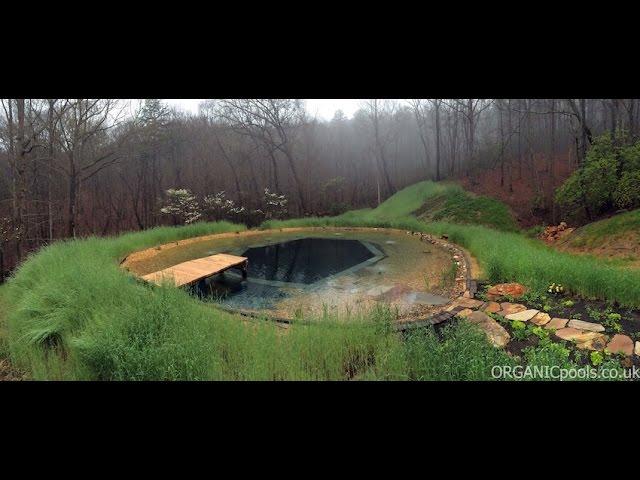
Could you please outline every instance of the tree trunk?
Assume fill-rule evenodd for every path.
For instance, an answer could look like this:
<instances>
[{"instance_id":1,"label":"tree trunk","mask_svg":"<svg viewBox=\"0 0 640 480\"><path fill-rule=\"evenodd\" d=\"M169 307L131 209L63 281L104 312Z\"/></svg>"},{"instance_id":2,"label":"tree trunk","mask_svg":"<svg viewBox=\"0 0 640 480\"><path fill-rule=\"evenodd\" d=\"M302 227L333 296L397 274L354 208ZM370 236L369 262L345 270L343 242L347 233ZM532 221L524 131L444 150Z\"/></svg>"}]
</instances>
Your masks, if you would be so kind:
<instances>
[{"instance_id":1,"label":"tree trunk","mask_svg":"<svg viewBox=\"0 0 640 480\"><path fill-rule=\"evenodd\" d=\"M436 100L435 109L435 115L436 137L436 181L440 181L440 165L441 161L440 144L440 104L438 100Z\"/></svg>"},{"instance_id":2,"label":"tree trunk","mask_svg":"<svg viewBox=\"0 0 640 480\"><path fill-rule=\"evenodd\" d=\"M16 252L18 260L22 259L23 248L26 234L25 217L25 206L27 190L25 156L25 99L16 99L18 126L16 136L16 148L17 148L15 161L16 187L15 214L15 218L18 237L16 243Z\"/></svg>"},{"instance_id":3,"label":"tree trunk","mask_svg":"<svg viewBox=\"0 0 640 480\"><path fill-rule=\"evenodd\" d=\"M75 238L76 234L77 203L78 185L78 179L73 161L70 166L70 174L68 180L68 196L69 194L68 203L68 222L67 233L68 237Z\"/></svg>"},{"instance_id":4,"label":"tree trunk","mask_svg":"<svg viewBox=\"0 0 640 480\"><path fill-rule=\"evenodd\" d=\"M298 175L294 160L288 148L284 147L283 150L288 162L296 184L298 197L301 209L301 212L303 215L307 213L306 203L304 199L304 194L302 184Z\"/></svg>"}]
</instances>

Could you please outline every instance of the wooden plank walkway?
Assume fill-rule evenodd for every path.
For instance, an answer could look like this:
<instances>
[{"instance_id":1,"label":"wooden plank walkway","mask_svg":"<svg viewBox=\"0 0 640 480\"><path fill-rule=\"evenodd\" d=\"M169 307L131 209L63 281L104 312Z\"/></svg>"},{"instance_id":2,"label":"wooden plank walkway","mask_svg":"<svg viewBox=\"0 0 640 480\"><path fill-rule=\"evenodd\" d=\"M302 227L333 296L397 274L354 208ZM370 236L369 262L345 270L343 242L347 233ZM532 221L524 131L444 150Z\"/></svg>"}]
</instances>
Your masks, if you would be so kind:
<instances>
[{"instance_id":1,"label":"wooden plank walkway","mask_svg":"<svg viewBox=\"0 0 640 480\"><path fill-rule=\"evenodd\" d=\"M223 272L231 268L238 267L242 269L243 278L246 278L247 272L248 258L226 254L217 254L211 256L197 259L181 263L165 269L142 276L141 278L148 282L159 284L166 282L172 282L178 287L191 284L210 276Z\"/></svg>"}]
</instances>

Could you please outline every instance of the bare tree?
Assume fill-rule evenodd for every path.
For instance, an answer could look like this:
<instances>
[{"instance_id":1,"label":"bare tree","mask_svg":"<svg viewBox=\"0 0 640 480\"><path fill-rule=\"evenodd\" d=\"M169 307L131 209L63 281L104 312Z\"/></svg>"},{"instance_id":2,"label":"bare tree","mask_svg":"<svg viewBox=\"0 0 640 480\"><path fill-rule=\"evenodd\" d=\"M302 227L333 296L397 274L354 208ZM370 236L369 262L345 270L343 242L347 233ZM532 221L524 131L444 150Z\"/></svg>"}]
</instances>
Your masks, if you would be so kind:
<instances>
[{"instance_id":1,"label":"bare tree","mask_svg":"<svg viewBox=\"0 0 640 480\"><path fill-rule=\"evenodd\" d=\"M373 129L374 151L379 174L381 175L385 186L385 196L395 193L395 188L392 182L389 172L386 155L386 149L391 137L391 133L389 129L384 127L382 123L383 117L393 115L395 108L394 102L385 101L381 101L377 99L372 99L364 103L365 110ZM380 193L377 198L380 202ZM378 189L380 184L378 180Z\"/></svg>"},{"instance_id":2,"label":"bare tree","mask_svg":"<svg viewBox=\"0 0 640 480\"><path fill-rule=\"evenodd\" d=\"M408 102L412 110L416 123L420 140L424 151L424 160L425 168L430 167L430 146L428 140L428 125L427 121L428 113L427 102L421 99L410 99Z\"/></svg>"},{"instance_id":3,"label":"bare tree","mask_svg":"<svg viewBox=\"0 0 640 480\"><path fill-rule=\"evenodd\" d=\"M296 185L300 210L303 215L307 212L304 189L293 154L293 142L297 128L304 122L304 109L301 101L296 99L231 99L217 101L214 110L219 118L230 125L238 132L249 136L264 145L272 160L274 171L277 170L275 153L279 151L283 154L288 164Z\"/></svg>"},{"instance_id":4,"label":"bare tree","mask_svg":"<svg viewBox=\"0 0 640 480\"><path fill-rule=\"evenodd\" d=\"M107 99L75 99L69 101L67 107L62 115L57 140L64 154L64 159L54 166L66 176L68 188L67 229L67 236L76 237L79 194L83 183L101 171L117 162L119 158L115 145L108 143L108 132L122 120L124 109L118 105L117 100Z\"/></svg>"}]
</instances>

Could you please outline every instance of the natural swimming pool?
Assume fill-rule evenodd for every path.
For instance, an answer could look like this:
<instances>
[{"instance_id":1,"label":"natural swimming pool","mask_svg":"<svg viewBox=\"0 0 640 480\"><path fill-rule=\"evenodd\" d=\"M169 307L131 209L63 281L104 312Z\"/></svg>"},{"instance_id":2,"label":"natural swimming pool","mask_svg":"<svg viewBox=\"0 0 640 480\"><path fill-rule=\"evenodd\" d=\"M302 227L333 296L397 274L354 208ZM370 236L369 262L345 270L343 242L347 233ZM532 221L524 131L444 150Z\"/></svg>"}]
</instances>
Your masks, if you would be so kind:
<instances>
[{"instance_id":1,"label":"natural swimming pool","mask_svg":"<svg viewBox=\"0 0 640 480\"><path fill-rule=\"evenodd\" d=\"M240 273L232 270L204 280L190 289L202 299L215 301L224 307L256 314L262 313L283 318L310 318L333 313L343 313L384 303L397 310L400 316L423 312L448 302L452 287L446 273L451 271L452 255L444 249L399 232L380 229L302 229L294 231L255 231L191 241L185 244L159 250L152 255L129 263L128 268L141 276L185 261L219 253L228 253L249 258L248 278L244 281Z\"/></svg>"}]
</instances>

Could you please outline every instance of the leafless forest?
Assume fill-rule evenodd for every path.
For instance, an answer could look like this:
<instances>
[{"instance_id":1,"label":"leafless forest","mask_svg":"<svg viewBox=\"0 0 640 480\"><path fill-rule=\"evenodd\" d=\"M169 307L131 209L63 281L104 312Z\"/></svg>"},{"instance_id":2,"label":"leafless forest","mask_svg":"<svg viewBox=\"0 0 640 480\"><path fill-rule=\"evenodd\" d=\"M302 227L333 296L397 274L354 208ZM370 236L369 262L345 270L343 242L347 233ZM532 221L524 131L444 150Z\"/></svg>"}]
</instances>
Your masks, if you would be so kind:
<instances>
[{"instance_id":1,"label":"leafless forest","mask_svg":"<svg viewBox=\"0 0 640 480\"><path fill-rule=\"evenodd\" d=\"M288 197L288 216L337 214L348 209L374 206L395 191L423 179L463 181L470 188L480 185L478 178L490 172L494 181L492 194L516 198L527 188L526 205L541 220L554 221L553 191L582 160L593 137L602 131L623 129L636 137L640 132L640 101L631 99L476 99L362 100L362 106L350 120L338 111L330 122L311 118L302 99L240 99L212 100L202 103L199 115L187 115L171 110L159 100L146 99L132 112L129 101L108 99L1 99L0 118L0 270L3 274L30 252L57 239L143 229L176 221L160 211L168 188L188 188L198 199L224 191L227 198L245 209L232 219L253 225L260 222L265 189Z\"/></svg>"}]
</instances>

